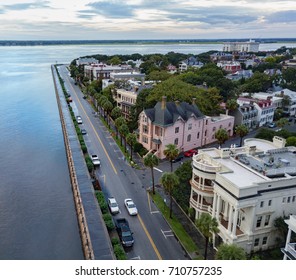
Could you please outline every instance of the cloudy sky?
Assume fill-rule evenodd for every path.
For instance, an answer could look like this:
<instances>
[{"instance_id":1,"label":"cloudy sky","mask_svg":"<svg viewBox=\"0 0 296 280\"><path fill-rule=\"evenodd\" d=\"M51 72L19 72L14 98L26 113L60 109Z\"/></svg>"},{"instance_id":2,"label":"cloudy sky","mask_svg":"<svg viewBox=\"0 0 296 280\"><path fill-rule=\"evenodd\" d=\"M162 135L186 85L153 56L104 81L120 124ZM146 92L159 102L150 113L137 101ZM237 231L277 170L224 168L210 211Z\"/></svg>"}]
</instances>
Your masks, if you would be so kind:
<instances>
[{"instance_id":1,"label":"cloudy sky","mask_svg":"<svg viewBox=\"0 0 296 280\"><path fill-rule=\"evenodd\" d=\"M269 0L166 0L159 1L147 0L22 0L0 0L0 40L7 40L70 39L100 40L117 39L204 39L245 38L296 38L296 0L279 1Z\"/></svg>"}]
</instances>

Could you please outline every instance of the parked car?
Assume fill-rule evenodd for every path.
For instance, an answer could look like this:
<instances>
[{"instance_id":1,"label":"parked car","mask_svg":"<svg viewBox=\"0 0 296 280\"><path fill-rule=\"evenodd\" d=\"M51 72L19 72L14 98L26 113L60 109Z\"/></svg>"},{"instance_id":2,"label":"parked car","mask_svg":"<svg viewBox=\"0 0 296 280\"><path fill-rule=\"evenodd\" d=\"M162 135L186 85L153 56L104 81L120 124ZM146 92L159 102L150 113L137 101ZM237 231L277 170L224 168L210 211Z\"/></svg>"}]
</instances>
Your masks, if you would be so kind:
<instances>
[{"instance_id":1,"label":"parked car","mask_svg":"<svg viewBox=\"0 0 296 280\"><path fill-rule=\"evenodd\" d=\"M173 163L181 161L184 157L184 155L185 154L181 153L177 156L178 157L171 161L173 162Z\"/></svg>"},{"instance_id":2,"label":"parked car","mask_svg":"<svg viewBox=\"0 0 296 280\"><path fill-rule=\"evenodd\" d=\"M277 126L276 125L275 123L269 123L268 126L269 128L273 128Z\"/></svg>"},{"instance_id":3,"label":"parked car","mask_svg":"<svg viewBox=\"0 0 296 280\"><path fill-rule=\"evenodd\" d=\"M132 247L134 243L133 232L131 232L128 221L124 218L118 218L120 219L115 219L115 223L116 229L122 244L125 247Z\"/></svg>"},{"instance_id":4,"label":"parked car","mask_svg":"<svg viewBox=\"0 0 296 280\"><path fill-rule=\"evenodd\" d=\"M76 116L76 119L78 124L82 124L83 123L82 120L81 116Z\"/></svg>"},{"instance_id":5,"label":"parked car","mask_svg":"<svg viewBox=\"0 0 296 280\"><path fill-rule=\"evenodd\" d=\"M131 215L133 216L138 214L138 212L136 206L133 201L132 199L128 198L129 199L125 199L124 202L126 208L130 216Z\"/></svg>"},{"instance_id":6,"label":"parked car","mask_svg":"<svg viewBox=\"0 0 296 280\"><path fill-rule=\"evenodd\" d=\"M119 213L119 207L115 198L113 197L109 197L107 201L108 201L108 206L110 210L111 214L115 214Z\"/></svg>"},{"instance_id":7,"label":"parked car","mask_svg":"<svg viewBox=\"0 0 296 280\"><path fill-rule=\"evenodd\" d=\"M187 157L191 157L199 152L195 151L197 150L192 149L190 150L189 150L185 152L184 151L184 156Z\"/></svg>"},{"instance_id":8,"label":"parked car","mask_svg":"<svg viewBox=\"0 0 296 280\"><path fill-rule=\"evenodd\" d=\"M86 129L81 129L81 133L82 135L86 135L87 133Z\"/></svg>"},{"instance_id":9,"label":"parked car","mask_svg":"<svg viewBox=\"0 0 296 280\"><path fill-rule=\"evenodd\" d=\"M92 161L95 167L96 166L100 166L101 163L99 158L96 154L92 154L91 157Z\"/></svg>"}]
</instances>

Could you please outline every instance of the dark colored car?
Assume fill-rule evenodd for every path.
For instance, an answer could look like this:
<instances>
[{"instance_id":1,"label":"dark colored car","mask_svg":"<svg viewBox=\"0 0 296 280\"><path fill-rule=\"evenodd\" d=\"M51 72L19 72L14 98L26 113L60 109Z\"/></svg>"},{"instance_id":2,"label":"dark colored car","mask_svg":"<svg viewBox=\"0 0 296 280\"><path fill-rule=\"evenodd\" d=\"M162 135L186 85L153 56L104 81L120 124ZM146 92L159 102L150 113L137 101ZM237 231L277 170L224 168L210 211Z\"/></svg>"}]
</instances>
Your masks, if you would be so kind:
<instances>
[{"instance_id":1,"label":"dark colored car","mask_svg":"<svg viewBox=\"0 0 296 280\"><path fill-rule=\"evenodd\" d=\"M178 157L171 161L173 162L173 163L181 161L184 157L183 153L181 153L177 156Z\"/></svg>"},{"instance_id":2,"label":"dark colored car","mask_svg":"<svg viewBox=\"0 0 296 280\"><path fill-rule=\"evenodd\" d=\"M81 129L81 133L82 135L86 135L87 133L86 129Z\"/></svg>"}]
</instances>

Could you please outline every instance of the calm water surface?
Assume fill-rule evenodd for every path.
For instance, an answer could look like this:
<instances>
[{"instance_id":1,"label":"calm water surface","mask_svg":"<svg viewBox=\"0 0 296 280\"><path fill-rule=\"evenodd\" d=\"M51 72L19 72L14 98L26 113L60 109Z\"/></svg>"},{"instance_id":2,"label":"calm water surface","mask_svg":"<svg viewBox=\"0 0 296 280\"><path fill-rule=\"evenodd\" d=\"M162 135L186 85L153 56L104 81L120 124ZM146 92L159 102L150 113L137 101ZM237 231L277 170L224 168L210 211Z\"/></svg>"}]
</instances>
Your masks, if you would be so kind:
<instances>
[{"instance_id":1,"label":"calm water surface","mask_svg":"<svg viewBox=\"0 0 296 280\"><path fill-rule=\"evenodd\" d=\"M0 259L83 259L83 255L69 177L62 133L50 68L51 63L68 63L80 56L95 54L127 54L138 53L142 54L175 52L196 54L212 50L222 50L222 44L184 44L142 45L77 45L21 47L0 47L0 59L1 63L0 72L0 158ZM260 46L260 50L275 50L283 44L265 44Z\"/></svg>"}]
</instances>

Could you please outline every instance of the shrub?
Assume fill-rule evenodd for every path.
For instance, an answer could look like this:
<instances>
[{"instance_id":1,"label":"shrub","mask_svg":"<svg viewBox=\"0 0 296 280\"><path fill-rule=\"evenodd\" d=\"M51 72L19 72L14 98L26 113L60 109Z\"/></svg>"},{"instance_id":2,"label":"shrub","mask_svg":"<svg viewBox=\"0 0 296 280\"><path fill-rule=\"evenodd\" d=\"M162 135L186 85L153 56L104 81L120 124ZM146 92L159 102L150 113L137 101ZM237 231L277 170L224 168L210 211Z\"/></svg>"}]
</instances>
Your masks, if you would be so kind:
<instances>
[{"instance_id":1,"label":"shrub","mask_svg":"<svg viewBox=\"0 0 296 280\"><path fill-rule=\"evenodd\" d=\"M134 145L133 150L134 148L134 152L139 153L140 152L142 148L144 148L142 144L138 142L137 141Z\"/></svg>"},{"instance_id":2,"label":"shrub","mask_svg":"<svg viewBox=\"0 0 296 280\"><path fill-rule=\"evenodd\" d=\"M112 246L114 247L116 245L120 245L120 240L117 238L115 237L111 239Z\"/></svg>"},{"instance_id":3,"label":"shrub","mask_svg":"<svg viewBox=\"0 0 296 280\"><path fill-rule=\"evenodd\" d=\"M119 260L126 260L127 258L125 253L121 245L119 244L118 244L114 246L114 253L118 261Z\"/></svg>"},{"instance_id":4,"label":"shrub","mask_svg":"<svg viewBox=\"0 0 296 280\"><path fill-rule=\"evenodd\" d=\"M82 151L84 154L87 153L87 148L85 144L81 144L81 147Z\"/></svg>"},{"instance_id":5,"label":"shrub","mask_svg":"<svg viewBox=\"0 0 296 280\"><path fill-rule=\"evenodd\" d=\"M194 222L195 218L196 210L193 208L189 208L188 210L188 214L191 220Z\"/></svg>"},{"instance_id":6,"label":"shrub","mask_svg":"<svg viewBox=\"0 0 296 280\"><path fill-rule=\"evenodd\" d=\"M108 232L109 231L113 230L115 227L113 222L112 217L109 213L105 213L104 215L103 213L103 218L105 222Z\"/></svg>"},{"instance_id":7,"label":"shrub","mask_svg":"<svg viewBox=\"0 0 296 280\"><path fill-rule=\"evenodd\" d=\"M85 157L86 164L89 172L92 172L94 168L94 166L91 159L87 154Z\"/></svg>"},{"instance_id":8,"label":"shrub","mask_svg":"<svg viewBox=\"0 0 296 280\"><path fill-rule=\"evenodd\" d=\"M104 214L108 213L108 206L104 196L102 192L98 191L94 194L96 194L96 197L100 206L102 213Z\"/></svg>"}]
</instances>

